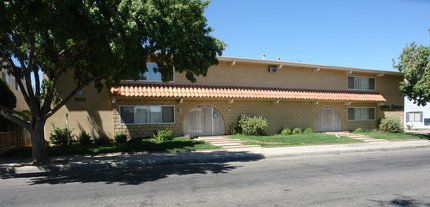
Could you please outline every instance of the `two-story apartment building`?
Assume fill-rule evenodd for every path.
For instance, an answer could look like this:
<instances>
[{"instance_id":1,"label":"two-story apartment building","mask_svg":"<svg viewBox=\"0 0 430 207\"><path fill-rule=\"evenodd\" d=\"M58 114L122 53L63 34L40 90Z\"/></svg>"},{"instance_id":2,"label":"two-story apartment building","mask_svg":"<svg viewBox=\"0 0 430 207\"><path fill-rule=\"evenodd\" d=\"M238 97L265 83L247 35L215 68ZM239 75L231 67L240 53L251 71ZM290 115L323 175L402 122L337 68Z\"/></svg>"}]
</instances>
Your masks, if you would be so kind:
<instances>
[{"instance_id":1,"label":"two-story apartment building","mask_svg":"<svg viewBox=\"0 0 430 207\"><path fill-rule=\"evenodd\" d=\"M103 90L100 94L91 86L85 88L70 102L48 120L46 127L46 135L49 135L51 122L60 125L64 125L67 112L70 125L76 135L81 129L91 133L93 118L96 136L106 136L111 138L118 133L125 133L133 137L151 137L154 131L167 128L172 129L176 135L189 134L195 136L228 134L230 129L236 125L240 114L260 115L268 119L267 134L276 134L283 128L311 128L315 131L329 131L352 130L359 128L373 129L377 127L377 121L384 116L383 110L403 107L403 98L398 89L398 84L403 78L403 73L323 65L267 60L224 57L218 57L219 64L210 67L206 77L198 77L196 83L192 83L185 78L185 74L175 73L170 82L162 83L160 74L154 73L151 68L157 65L148 62L149 72L142 74L140 80L124 80L119 87ZM60 91L68 92L72 83L71 77L66 76L59 87Z\"/></svg>"}]
</instances>

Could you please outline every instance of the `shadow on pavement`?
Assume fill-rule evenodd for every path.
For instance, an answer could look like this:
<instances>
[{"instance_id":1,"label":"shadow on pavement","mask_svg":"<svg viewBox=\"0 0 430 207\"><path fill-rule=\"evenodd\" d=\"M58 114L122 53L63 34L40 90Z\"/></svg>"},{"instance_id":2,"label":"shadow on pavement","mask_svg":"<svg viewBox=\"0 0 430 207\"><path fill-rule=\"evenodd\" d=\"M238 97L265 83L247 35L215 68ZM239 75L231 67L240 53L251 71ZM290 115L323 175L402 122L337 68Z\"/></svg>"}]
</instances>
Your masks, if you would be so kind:
<instances>
[{"instance_id":1,"label":"shadow on pavement","mask_svg":"<svg viewBox=\"0 0 430 207\"><path fill-rule=\"evenodd\" d=\"M410 207L418 207L425 206L430 207L430 203L424 203L422 202L409 197L399 197L389 201L374 201L376 202L380 205L378 206L393 206Z\"/></svg>"},{"instance_id":2,"label":"shadow on pavement","mask_svg":"<svg viewBox=\"0 0 430 207\"><path fill-rule=\"evenodd\" d=\"M29 185L46 184L84 183L99 182L103 182L108 184L119 183L126 185L136 185L165 178L170 175L211 174L227 173L237 168L239 166L233 166L227 162L244 162L255 161L263 159L263 155L251 153L244 151L239 152L221 151L216 151L212 152L167 153L157 153L134 155L123 155L96 157L76 159L71 162L68 169L64 169L64 166L39 166L39 168L49 172L42 172L14 173L14 171L0 175L2 179L25 178L30 178Z\"/></svg>"}]
</instances>

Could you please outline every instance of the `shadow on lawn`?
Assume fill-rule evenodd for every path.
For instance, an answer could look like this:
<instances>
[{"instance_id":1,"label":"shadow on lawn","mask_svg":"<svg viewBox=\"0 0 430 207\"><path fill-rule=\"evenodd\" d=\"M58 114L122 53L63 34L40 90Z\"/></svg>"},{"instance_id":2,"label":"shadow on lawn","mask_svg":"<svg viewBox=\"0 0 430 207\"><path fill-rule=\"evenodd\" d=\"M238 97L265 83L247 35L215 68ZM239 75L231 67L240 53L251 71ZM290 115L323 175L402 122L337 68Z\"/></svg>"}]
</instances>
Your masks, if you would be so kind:
<instances>
[{"instance_id":1,"label":"shadow on lawn","mask_svg":"<svg viewBox=\"0 0 430 207\"><path fill-rule=\"evenodd\" d=\"M16 174L14 171L1 175L1 179L30 178L29 185L46 184L82 183L101 182L108 184L119 183L125 185L135 185L166 178L170 175L180 175L217 173L227 173L241 166L235 166L227 162L235 162L239 161L244 162L255 161L263 159L263 155L245 152L214 151L216 152L193 152L171 153L156 153L136 155L123 155L107 157L95 157L76 160L70 164L71 170L65 170L60 166L38 166L51 172L23 173Z\"/></svg>"},{"instance_id":2,"label":"shadow on lawn","mask_svg":"<svg viewBox=\"0 0 430 207\"><path fill-rule=\"evenodd\" d=\"M143 140L141 141L131 142L118 144L100 145L95 145L81 146L77 145L65 146L59 146L47 147L47 152L49 156L57 156L80 155L91 155L107 153L112 153L121 152L125 153L148 152L154 152L177 151L191 151L195 149L201 149L196 146L203 145L206 142L194 140L175 140L160 142L156 142ZM0 156L6 158L23 158L32 156L32 151L31 147L22 147L20 148L10 149Z\"/></svg>"}]
</instances>

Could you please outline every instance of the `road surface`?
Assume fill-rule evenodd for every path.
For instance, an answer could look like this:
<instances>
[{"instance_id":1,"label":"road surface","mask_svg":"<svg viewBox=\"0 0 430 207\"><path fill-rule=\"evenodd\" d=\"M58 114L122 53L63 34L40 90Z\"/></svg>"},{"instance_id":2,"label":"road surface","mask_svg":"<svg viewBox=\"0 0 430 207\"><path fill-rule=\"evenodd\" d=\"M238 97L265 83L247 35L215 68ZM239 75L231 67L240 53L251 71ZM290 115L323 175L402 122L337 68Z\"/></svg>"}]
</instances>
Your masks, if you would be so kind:
<instances>
[{"instance_id":1,"label":"road surface","mask_svg":"<svg viewBox=\"0 0 430 207\"><path fill-rule=\"evenodd\" d=\"M352 153L332 155L305 156L264 159L256 161L238 162L171 165L137 168L93 170L58 173L33 173L13 175L3 175L0 181L0 206L194 206L430 206L430 148L420 148L406 150Z\"/></svg>"}]
</instances>

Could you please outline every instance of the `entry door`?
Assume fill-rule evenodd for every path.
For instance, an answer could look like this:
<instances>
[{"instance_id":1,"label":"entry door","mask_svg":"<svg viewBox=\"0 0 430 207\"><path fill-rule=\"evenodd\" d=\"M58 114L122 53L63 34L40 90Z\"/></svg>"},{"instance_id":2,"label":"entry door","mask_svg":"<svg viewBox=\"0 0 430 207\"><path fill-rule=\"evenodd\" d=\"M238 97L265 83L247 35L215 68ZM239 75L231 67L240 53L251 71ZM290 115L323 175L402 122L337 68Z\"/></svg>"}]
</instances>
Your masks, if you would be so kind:
<instances>
[{"instance_id":1,"label":"entry door","mask_svg":"<svg viewBox=\"0 0 430 207\"><path fill-rule=\"evenodd\" d=\"M183 126L185 135L188 134L194 136L204 136L221 135L225 134L224 123L220 113L212 107L208 106L199 106L192 109L187 115L184 120Z\"/></svg>"},{"instance_id":2,"label":"entry door","mask_svg":"<svg viewBox=\"0 0 430 207\"><path fill-rule=\"evenodd\" d=\"M334 131L340 131L341 129L341 122L339 114L332 108L330 107L325 107L319 111L315 119L315 131L321 132Z\"/></svg>"}]
</instances>

